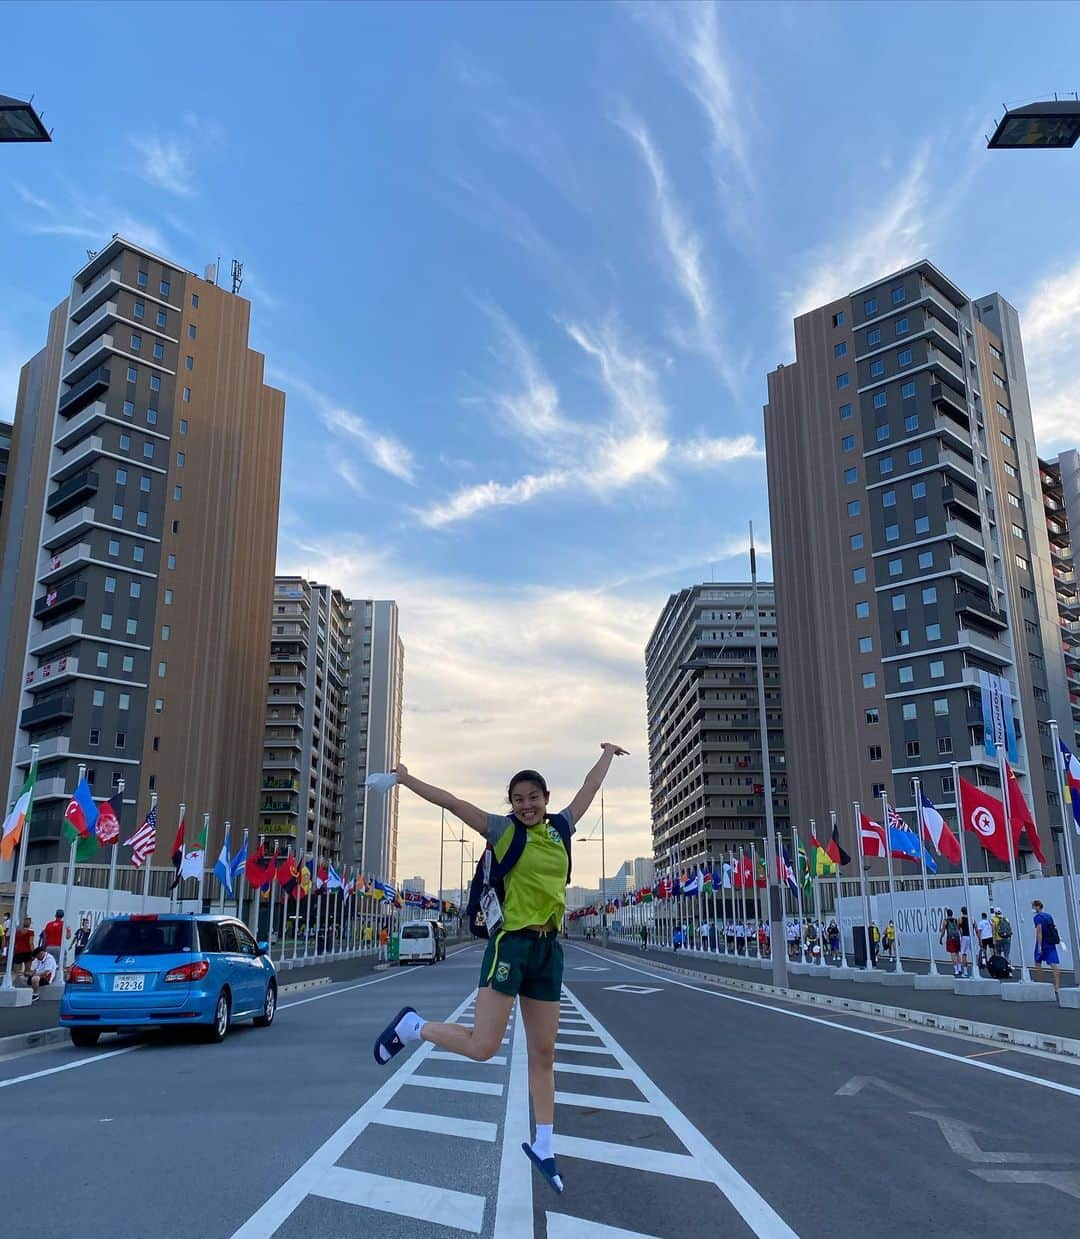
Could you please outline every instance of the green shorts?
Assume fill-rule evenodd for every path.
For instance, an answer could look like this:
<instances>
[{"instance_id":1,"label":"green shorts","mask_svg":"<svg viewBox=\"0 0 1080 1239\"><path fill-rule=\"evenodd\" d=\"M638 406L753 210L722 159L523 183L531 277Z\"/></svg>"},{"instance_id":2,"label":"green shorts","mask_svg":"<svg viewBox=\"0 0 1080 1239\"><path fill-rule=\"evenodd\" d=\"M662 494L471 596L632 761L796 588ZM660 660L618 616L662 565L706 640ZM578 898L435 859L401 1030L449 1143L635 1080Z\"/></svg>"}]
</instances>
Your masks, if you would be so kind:
<instances>
[{"instance_id":1,"label":"green shorts","mask_svg":"<svg viewBox=\"0 0 1080 1239\"><path fill-rule=\"evenodd\" d=\"M479 984L483 988L489 986L499 993L555 1003L560 1000L564 965L562 948L555 931L516 930L499 932L488 942L483 959Z\"/></svg>"}]
</instances>

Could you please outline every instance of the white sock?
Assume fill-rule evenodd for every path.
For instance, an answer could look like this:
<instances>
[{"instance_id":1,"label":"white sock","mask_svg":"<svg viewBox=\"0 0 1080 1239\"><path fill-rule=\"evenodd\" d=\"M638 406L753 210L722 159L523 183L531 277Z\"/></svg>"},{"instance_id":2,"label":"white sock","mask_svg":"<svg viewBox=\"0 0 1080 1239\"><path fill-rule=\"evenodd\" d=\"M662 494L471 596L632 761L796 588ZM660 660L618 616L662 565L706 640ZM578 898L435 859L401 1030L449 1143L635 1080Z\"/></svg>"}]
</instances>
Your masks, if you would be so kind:
<instances>
[{"instance_id":1,"label":"white sock","mask_svg":"<svg viewBox=\"0 0 1080 1239\"><path fill-rule=\"evenodd\" d=\"M531 1147L538 1158L542 1161L553 1157L553 1124L546 1125L536 1124L536 1137Z\"/></svg>"},{"instance_id":2,"label":"white sock","mask_svg":"<svg viewBox=\"0 0 1080 1239\"><path fill-rule=\"evenodd\" d=\"M414 1012L409 1012L401 1019L395 1027L395 1032L402 1042L406 1044L420 1039L421 1030L427 1021Z\"/></svg>"}]
</instances>

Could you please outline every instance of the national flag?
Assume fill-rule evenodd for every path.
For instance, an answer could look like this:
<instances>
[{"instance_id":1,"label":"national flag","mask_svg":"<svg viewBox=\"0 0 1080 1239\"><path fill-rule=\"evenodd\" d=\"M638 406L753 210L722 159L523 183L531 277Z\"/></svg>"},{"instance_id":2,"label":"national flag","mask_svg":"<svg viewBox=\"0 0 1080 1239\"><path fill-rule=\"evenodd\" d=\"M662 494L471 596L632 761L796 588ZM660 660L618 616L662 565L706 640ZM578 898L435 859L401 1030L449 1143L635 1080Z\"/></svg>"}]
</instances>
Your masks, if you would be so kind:
<instances>
[{"instance_id":1,"label":"national flag","mask_svg":"<svg viewBox=\"0 0 1080 1239\"><path fill-rule=\"evenodd\" d=\"M94 834L99 813L98 807L94 800L90 786L84 775L78 783L74 793L64 812L64 836L70 840L86 838Z\"/></svg>"},{"instance_id":2,"label":"national flag","mask_svg":"<svg viewBox=\"0 0 1080 1239\"><path fill-rule=\"evenodd\" d=\"M870 819L864 814L860 812L860 832L862 853L864 857L884 857L886 853L886 841L884 828L878 823Z\"/></svg>"},{"instance_id":3,"label":"national flag","mask_svg":"<svg viewBox=\"0 0 1080 1239\"><path fill-rule=\"evenodd\" d=\"M701 889L702 893L707 894L712 893L714 889L714 870L709 866L706 867L701 874Z\"/></svg>"},{"instance_id":4,"label":"national flag","mask_svg":"<svg viewBox=\"0 0 1080 1239\"><path fill-rule=\"evenodd\" d=\"M226 830L219 856L214 866L213 871L219 882L229 896L232 897L232 885L233 873L229 831Z\"/></svg>"},{"instance_id":5,"label":"national flag","mask_svg":"<svg viewBox=\"0 0 1080 1239\"><path fill-rule=\"evenodd\" d=\"M245 829L243 836L241 847L231 862L231 875L234 881L242 874L246 873L246 864L248 852L248 845L249 831Z\"/></svg>"},{"instance_id":6,"label":"national flag","mask_svg":"<svg viewBox=\"0 0 1080 1239\"><path fill-rule=\"evenodd\" d=\"M36 762L31 768L21 791L0 827L0 857L5 861L10 860L22 836L24 830L28 828L32 809L33 793L37 770Z\"/></svg>"},{"instance_id":7,"label":"national flag","mask_svg":"<svg viewBox=\"0 0 1080 1239\"><path fill-rule=\"evenodd\" d=\"M923 791L920 790L920 802L923 833L926 839L940 855L955 865L960 865L962 860L959 840L948 827L943 817Z\"/></svg>"},{"instance_id":8,"label":"national flag","mask_svg":"<svg viewBox=\"0 0 1080 1239\"><path fill-rule=\"evenodd\" d=\"M298 871L298 893L297 898L308 896L311 888L311 862L307 862L299 864Z\"/></svg>"},{"instance_id":9,"label":"national flag","mask_svg":"<svg viewBox=\"0 0 1080 1239\"><path fill-rule=\"evenodd\" d=\"M326 875L323 883L328 890L343 889L344 884L341 876L335 870L332 865L325 866Z\"/></svg>"},{"instance_id":10,"label":"national flag","mask_svg":"<svg viewBox=\"0 0 1080 1239\"><path fill-rule=\"evenodd\" d=\"M960 820L963 828L973 833L984 848L1006 863L1010 861L1010 848L1007 835L1004 803L961 777L959 782Z\"/></svg>"},{"instance_id":11,"label":"national flag","mask_svg":"<svg viewBox=\"0 0 1080 1239\"><path fill-rule=\"evenodd\" d=\"M799 874L799 879L805 891L811 890L811 874L808 855L806 850L800 842L796 850L796 864Z\"/></svg>"},{"instance_id":12,"label":"national flag","mask_svg":"<svg viewBox=\"0 0 1080 1239\"><path fill-rule=\"evenodd\" d=\"M329 869L325 859L319 865L315 875L316 879L316 887L317 891L321 891L327 887L329 878Z\"/></svg>"},{"instance_id":13,"label":"national flag","mask_svg":"<svg viewBox=\"0 0 1080 1239\"><path fill-rule=\"evenodd\" d=\"M700 887L700 874L696 871L692 874L688 875L682 889L684 897L692 897L698 894Z\"/></svg>"},{"instance_id":14,"label":"national flag","mask_svg":"<svg viewBox=\"0 0 1080 1239\"><path fill-rule=\"evenodd\" d=\"M816 837L815 831L811 828L808 842L810 871L817 877L835 875L837 865L831 859Z\"/></svg>"},{"instance_id":15,"label":"national flag","mask_svg":"<svg viewBox=\"0 0 1080 1239\"><path fill-rule=\"evenodd\" d=\"M653 889L649 887L643 887L638 893L638 897L639 903L646 904L653 902L654 894Z\"/></svg>"},{"instance_id":16,"label":"national flag","mask_svg":"<svg viewBox=\"0 0 1080 1239\"><path fill-rule=\"evenodd\" d=\"M777 866L778 874L778 879L781 883L786 882L794 894L798 892L798 883L796 875L791 863L790 857L785 846L781 845Z\"/></svg>"},{"instance_id":17,"label":"national flag","mask_svg":"<svg viewBox=\"0 0 1080 1239\"><path fill-rule=\"evenodd\" d=\"M180 879L193 878L201 879L203 874L208 830L204 827L193 847L185 851L180 866Z\"/></svg>"},{"instance_id":18,"label":"national flag","mask_svg":"<svg viewBox=\"0 0 1080 1239\"><path fill-rule=\"evenodd\" d=\"M283 861L278 864L276 871L276 876L278 884L286 898L292 897L298 885L299 879L299 872L295 860L290 849ZM253 881L249 874L249 882ZM262 852L262 845L258 851Z\"/></svg>"},{"instance_id":19,"label":"national flag","mask_svg":"<svg viewBox=\"0 0 1080 1239\"><path fill-rule=\"evenodd\" d=\"M767 871L766 862L763 854L757 860L757 873L756 884L758 888L768 887Z\"/></svg>"},{"instance_id":20,"label":"national flag","mask_svg":"<svg viewBox=\"0 0 1080 1239\"><path fill-rule=\"evenodd\" d=\"M150 810L141 826L125 843L132 851L132 866L139 869L154 852L156 845L156 835L157 815L155 806Z\"/></svg>"},{"instance_id":21,"label":"national flag","mask_svg":"<svg viewBox=\"0 0 1080 1239\"><path fill-rule=\"evenodd\" d=\"M1011 766L1006 761L1005 766L1007 779L1009 810L1013 835L1014 851L1018 850L1018 846L1021 829L1026 830L1034 853L1041 865L1046 863L1036 823Z\"/></svg>"},{"instance_id":22,"label":"national flag","mask_svg":"<svg viewBox=\"0 0 1080 1239\"><path fill-rule=\"evenodd\" d=\"M840 846L838 825L834 822L829 842L825 849L828 856L835 865L842 867L851 863L851 856Z\"/></svg>"},{"instance_id":23,"label":"national flag","mask_svg":"<svg viewBox=\"0 0 1080 1239\"><path fill-rule=\"evenodd\" d=\"M1072 815L1076 831L1080 835L1080 761L1070 750L1065 743L1059 740L1062 763L1063 781L1063 788L1066 802L1071 804Z\"/></svg>"},{"instance_id":24,"label":"national flag","mask_svg":"<svg viewBox=\"0 0 1080 1239\"><path fill-rule=\"evenodd\" d=\"M174 868L174 878L169 889L175 888L181 880L181 870L185 848L185 824L186 820L185 813L182 811L170 858Z\"/></svg>"},{"instance_id":25,"label":"national flag","mask_svg":"<svg viewBox=\"0 0 1080 1239\"><path fill-rule=\"evenodd\" d=\"M713 884L714 890L731 889L733 880L732 875L732 868L729 863L725 862L720 868L714 865L713 876Z\"/></svg>"},{"instance_id":26,"label":"national flag","mask_svg":"<svg viewBox=\"0 0 1080 1239\"><path fill-rule=\"evenodd\" d=\"M260 842L259 846L254 854L248 858L245 864L245 875L250 886L254 889L262 890L267 888L273 880L275 873L275 859L266 855L264 843Z\"/></svg>"},{"instance_id":27,"label":"national flag","mask_svg":"<svg viewBox=\"0 0 1080 1239\"><path fill-rule=\"evenodd\" d=\"M889 825L888 832L890 855L895 858L921 864L921 857L925 855L925 861L928 872L937 874L937 863L925 845L921 845L915 833L906 826Z\"/></svg>"},{"instance_id":28,"label":"national flag","mask_svg":"<svg viewBox=\"0 0 1080 1239\"><path fill-rule=\"evenodd\" d=\"M119 842L120 826L119 818L122 808L122 793L118 793L114 797L100 804L95 830L99 847L107 847Z\"/></svg>"}]
</instances>

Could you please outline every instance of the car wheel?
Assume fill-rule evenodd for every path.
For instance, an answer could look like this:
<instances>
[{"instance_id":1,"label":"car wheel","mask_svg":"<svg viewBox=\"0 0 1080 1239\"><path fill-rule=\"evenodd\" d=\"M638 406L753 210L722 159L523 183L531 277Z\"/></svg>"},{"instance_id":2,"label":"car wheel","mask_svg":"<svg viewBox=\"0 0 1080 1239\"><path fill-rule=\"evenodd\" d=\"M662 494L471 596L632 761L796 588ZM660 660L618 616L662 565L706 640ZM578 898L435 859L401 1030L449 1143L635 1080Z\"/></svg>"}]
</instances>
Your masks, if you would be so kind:
<instances>
[{"instance_id":1,"label":"car wheel","mask_svg":"<svg viewBox=\"0 0 1080 1239\"><path fill-rule=\"evenodd\" d=\"M231 1018L231 1011L228 993L223 989L219 994L216 1002L213 1020L206 1030L206 1039L213 1043L219 1043L223 1041L229 1029Z\"/></svg>"},{"instance_id":2,"label":"car wheel","mask_svg":"<svg viewBox=\"0 0 1080 1239\"><path fill-rule=\"evenodd\" d=\"M267 1027L272 1024L276 1013L277 1005L277 987L273 981L267 987L264 1003L263 1014L254 1018L254 1025L261 1027Z\"/></svg>"},{"instance_id":3,"label":"car wheel","mask_svg":"<svg viewBox=\"0 0 1080 1239\"><path fill-rule=\"evenodd\" d=\"M76 1047L83 1048L91 1048L97 1045L101 1031L96 1029L72 1028L70 1031L71 1041Z\"/></svg>"}]
</instances>

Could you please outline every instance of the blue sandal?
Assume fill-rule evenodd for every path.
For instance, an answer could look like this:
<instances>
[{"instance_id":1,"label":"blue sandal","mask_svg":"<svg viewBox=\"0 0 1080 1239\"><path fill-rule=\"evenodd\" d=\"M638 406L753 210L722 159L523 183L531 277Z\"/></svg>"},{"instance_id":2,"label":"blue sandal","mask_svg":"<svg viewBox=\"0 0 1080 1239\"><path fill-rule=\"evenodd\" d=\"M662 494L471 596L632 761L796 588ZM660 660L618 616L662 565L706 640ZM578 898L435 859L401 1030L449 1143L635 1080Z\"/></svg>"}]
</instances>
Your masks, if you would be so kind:
<instances>
[{"instance_id":1,"label":"blue sandal","mask_svg":"<svg viewBox=\"0 0 1080 1239\"><path fill-rule=\"evenodd\" d=\"M564 1190L563 1181L557 1169L556 1161L554 1157L541 1160L533 1150L529 1143L523 1141L522 1149L556 1194L562 1194Z\"/></svg>"},{"instance_id":2,"label":"blue sandal","mask_svg":"<svg viewBox=\"0 0 1080 1239\"><path fill-rule=\"evenodd\" d=\"M373 1049L375 1061L380 1066L385 1065L404 1048L404 1044L396 1032L396 1027L405 1016L410 1013L415 1013L415 1009L411 1007L404 1007L392 1020L375 1041ZM380 1050L385 1051L385 1057L380 1056Z\"/></svg>"}]
</instances>

